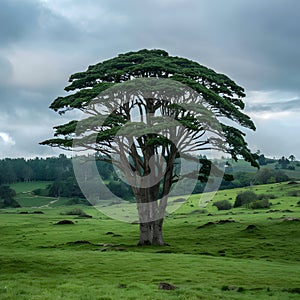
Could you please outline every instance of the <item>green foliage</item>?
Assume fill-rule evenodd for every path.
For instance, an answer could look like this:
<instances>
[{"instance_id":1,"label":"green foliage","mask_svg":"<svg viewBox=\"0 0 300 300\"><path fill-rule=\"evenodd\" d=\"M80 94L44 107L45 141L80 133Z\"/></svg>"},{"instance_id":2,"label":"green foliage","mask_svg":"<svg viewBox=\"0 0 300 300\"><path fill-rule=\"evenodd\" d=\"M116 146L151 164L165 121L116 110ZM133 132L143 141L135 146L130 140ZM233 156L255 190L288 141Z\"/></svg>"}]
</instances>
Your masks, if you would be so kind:
<instances>
[{"instance_id":1,"label":"green foliage","mask_svg":"<svg viewBox=\"0 0 300 300\"><path fill-rule=\"evenodd\" d=\"M109 182L107 186L111 191L114 194L118 197L122 198L126 200L132 200L133 198L133 193L131 187L123 182L124 181L115 181L113 180Z\"/></svg>"},{"instance_id":2,"label":"green foliage","mask_svg":"<svg viewBox=\"0 0 300 300\"><path fill-rule=\"evenodd\" d=\"M0 185L0 208L13 207L17 207L21 206L19 204L14 198L16 196L16 192L8 186L4 185Z\"/></svg>"},{"instance_id":3,"label":"green foliage","mask_svg":"<svg viewBox=\"0 0 300 300\"><path fill-rule=\"evenodd\" d=\"M263 199L261 200L257 200L250 203L250 208L253 209L261 209L270 208L270 203L268 199Z\"/></svg>"},{"instance_id":4,"label":"green foliage","mask_svg":"<svg viewBox=\"0 0 300 300\"><path fill-rule=\"evenodd\" d=\"M82 192L81 191L76 180L75 176L74 175L63 179L58 179L53 182L48 188L49 192L48 196L53 197L71 197L69 198L75 197L79 197L83 198Z\"/></svg>"},{"instance_id":5,"label":"green foliage","mask_svg":"<svg viewBox=\"0 0 300 300\"><path fill-rule=\"evenodd\" d=\"M249 204L257 199L257 195L252 191L251 190L247 190L242 192L241 192L237 195L235 200L234 207L249 206Z\"/></svg>"},{"instance_id":6,"label":"green foliage","mask_svg":"<svg viewBox=\"0 0 300 300\"><path fill-rule=\"evenodd\" d=\"M69 177L72 173L72 161L65 156L62 153L59 157L39 158L32 159L26 160L24 158L10 159L8 158L0 160L0 182L7 184L18 182L39 181L53 181L58 178L63 177Z\"/></svg>"},{"instance_id":7,"label":"green foliage","mask_svg":"<svg viewBox=\"0 0 300 300\"><path fill-rule=\"evenodd\" d=\"M49 196L49 191L46 187L46 189L39 188L34 190L33 189L32 194L40 196Z\"/></svg>"},{"instance_id":8,"label":"green foliage","mask_svg":"<svg viewBox=\"0 0 300 300\"><path fill-rule=\"evenodd\" d=\"M66 201L65 205L76 205L78 204L91 206L92 205L89 201L84 198L73 198L69 199L68 201Z\"/></svg>"},{"instance_id":9,"label":"green foliage","mask_svg":"<svg viewBox=\"0 0 300 300\"><path fill-rule=\"evenodd\" d=\"M87 214L80 208L73 208L73 209L63 212L61 212L61 215L75 215L80 216L84 216Z\"/></svg>"},{"instance_id":10,"label":"green foliage","mask_svg":"<svg viewBox=\"0 0 300 300\"><path fill-rule=\"evenodd\" d=\"M232 208L232 204L227 200L219 200L221 201L217 201L213 203L213 206L216 206L218 210L230 210Z\"/></svg>"},{"instance_id":11,"label":"green foliage","mask_svg":"<svg viewBox=\"0 0 300 300\"><path fill-rule=\"evenodd\" d=\"M290 196L294 197L298 197L300 194L300 190L292 190L294 191L289 191L287 195Z\"/></svg>"},{"instance_id":12,"label":"green foliage","mask_svg":"<svg viewBox=\"0 0 300 300\"><path fill-rule=\"evenodd\" d=\"M263 184L281 182L290 180L289 179L289 177L284 173L280 170L276 170L267 168L261 168L257 173L255 177L255 183L258 184Z\"/></svg>"},{"instance_id":13,"label":"green foliage","mask_svg":"<svg viewBox=\"0 0 300 300\"><path fill-rule=\"evenodd\" d=\"M71 75L70 80L71 84L64 89L67 91L74 91L76 92L64 97L59 97L51 104L50 108L60 113L64 113L69 110L75 108L80 109L85 107L100 93L110 88L114 85L122 82L129 81L133 78L149 77L173 79L191 88L195 91L201 94L204 100L213 107L217 115L225 117L243 126L254 130L255 126L248 116L242 113L244 106L242 99L245 95L243 88L239 86L224 74L219 74L212 70L197 63L184 58L170 56L165 50L149 50L145 49L137 52L132 52L121 54L116 57L89 67L85 72L81 72ZM222 124L224 133L228 143L228 151L236 160L239 155L256 167L255 155L250 152L244 139L244 133L233 127ZM65 148L72 147L72 135L75 131L77 122L75 120L63 125L57 126L55 134L56 138L40 143L45 145L58 146ZM119 126L123 126L127 116L119 114L118 120L107 122L107 128L99 133L97 140L99 144L112 138ZM199 130L199 126L192 115L188 115L177 119L190 130L195 131ZM155 139L147 141L148 147L158 137L152 137ZM169 110L178 110L178 108L169 106ZM105 116L108 121L110 116ZM122 116L124 120L120 119Z\"/></svg>"},{"instance_id":14,"label":"green foliage","mask_svg":"<svg viewBox=\"0 0 300 300\"><path fill-rule=\"evenodd\" d=\"M258 200L271 199L276 199L277 197L276 195L272 194L259 194L258 196L257 194L257 198Z\"/></svg>"},{"instance_id":15,"label":"green foliage","mask_svg":"<svg viewBox=\"0 0 300 300\"><path fill-rule=\"evenodd\" d=\"M258 162L260 166L266 165L267 163L266 156L265 158L264 154L260 154L258 158Z\"/></svg>"},{"instance_id":16,"label":"green foliage","mask_svg":"<svg viewBox=\"0 0 300 300\"><path fill-rule=\"evenodd\" d=\"M282 156L283 157L278 160L278 164L280 165L282 169L287 169L287 167L290 163L290 162L286 157Z\"/></svg>"}]
</instances>

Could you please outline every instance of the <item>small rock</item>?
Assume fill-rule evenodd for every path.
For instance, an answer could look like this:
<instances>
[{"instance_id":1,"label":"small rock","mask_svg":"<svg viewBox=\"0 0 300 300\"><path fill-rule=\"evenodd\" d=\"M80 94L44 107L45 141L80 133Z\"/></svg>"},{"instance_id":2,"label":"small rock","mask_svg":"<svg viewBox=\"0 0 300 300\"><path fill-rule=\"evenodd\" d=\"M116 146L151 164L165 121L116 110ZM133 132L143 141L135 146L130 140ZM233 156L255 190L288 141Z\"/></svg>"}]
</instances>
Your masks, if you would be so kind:
<instances>
[{"instance_id":1,"label":"small rock","mask_svg":"<svg viewBox=\"0 0 300 300\"><path fill-rule=\"evenodd\" d=\"M123 247L118 247L113 250L120 251L127 251L127 249Z\"/></svg>"},{"instance_id":2,"label":"small rock","mask_svg":"<svg viewBox=\"0 0 300 300\"><path fill-rule=\"evenodd\" d=\"M233 220L227 219L223 220L220 220L216 223L221 224L232 223L236 221L232 219Z\"/></svg>"},{"instance_id":3,"label":"small rock","mask_svg":"<svg viewBox=\"0 0 300 300\"><path fill-rule=\"evenodd\" d=\"M213 226L216 224L213 222L209 222L207 223L206 223L197 227L197 229L205 228L206 227Z\"/></svg>"},{"instance_id":4,"label":"small rock","mask_svg":"<svg viewBox=\"0 0 300 300\"><path fill-rule=\"evenodd\" d=\"M288 217L283 219L285 221L300 221L300 219L298 218L291 217Z\"/></svg>"},{"instance_id":5,"label":"small rock","mask_svg":"<svg viewBox=\"0 0 300 300\"><path fill-rule=\"evenodd\" d=\"M173 290L177 288L176 286L166 282L160 282L158 286L159 289L164 290Z\"/></svg>"},{"instance_id":6,"label":"small rock","mask_svg":"<svg viewBox=\"0 0 300 300\"><path fill-rule=\"evenodd\" d=\"M93 218L93 216L86 214L82 214L77 217L81 218Z\"/></svg>"},{"instance_id":7,"label":"small rock","mask_svg":"<svg viewBox=\"0 0 300 300\"><path fill-rule=\"evenodd\" d=\"M248 225L246 229L243 230L245 231L252 232L258 230L257 226L256 226L252 224L251 224L249 225Z\"/></svg>"},{"instance_id":8,"label":"small rock","mask_svg":"<svg viewBox=\"0 0 300 300\"><path fill-rule=\"evenodd\" d=\"M74 224L74 222L70 220L60 220L62 221L58 221L55 225L61 225Z\"/></svg>"},{"instance_id":9,"label":"small rock","mask_svg":"<svg viewBox=\"0 0 300 300\"><path fill-rule=\"evenodd\" d=\"M70 242L66 243L70 245L79 244L90 244L92 243L86 240L77 240L79 241Z\"/></svg>"},{"instance_id":10,"label":"small rock","mask_svg":"<svg viewBox=\"0 0 300 300\"><path fill-rule=\"evenodd\" d=\"M222 289L224 291L229 291L242 292L246 289L242 288L244 287L240 287L232 285L230 286L223 286Z\"/></svg>"}]
</instances>

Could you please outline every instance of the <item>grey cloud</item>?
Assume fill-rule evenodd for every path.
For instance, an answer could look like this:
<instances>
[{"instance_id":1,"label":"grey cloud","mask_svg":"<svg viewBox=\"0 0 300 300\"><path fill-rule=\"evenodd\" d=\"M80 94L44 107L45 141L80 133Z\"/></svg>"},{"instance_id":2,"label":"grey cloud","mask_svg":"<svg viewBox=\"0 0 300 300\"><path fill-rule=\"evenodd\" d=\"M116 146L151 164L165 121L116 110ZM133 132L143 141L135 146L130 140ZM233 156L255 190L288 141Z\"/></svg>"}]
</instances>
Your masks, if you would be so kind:
<instances>
[{"instance_id":1,"label":"grey cloud","mask_svg":"<svg viewBox=\"0 0 300 300\"><path fill-rule=\"evenodd\" d=\"M189 57L229 75L248 89L272 89L277 88L298 90L300 85L300 60L298 56L300 52L300 2L296 0L282 1L278 0L270 1L265 0L243 1L238 0L216 1L141 1L134 0L124 1L110 0L112 1L101 1L100 5L108 14L121 15L127 21L122 24L104 24L100 17L99 22L102 26L91 28L91 35L102 36L106 32L106 41L115 46L112 55L117 51L131 50L143 47L162 47L173 54ZM94 0L88 2L96 5Z\"/></svg>"},{"instance_id":2,"label":"grey cloud","mask_svg":"<svg viewBox=\"0 0 300 300\"><path fill-rule=\"evenodd\" d=\"M28 155L49 153L51 148L37 146L39 141L51 137L52 133L51 127L65 121L47 108L52 100L63 93L63 87L67 85L68 76L75 72L85 70L89 64L93 64L121 53L146 48L163 48L172 54L192 59L228 75L248 90L271 90L292 91L300 95L300 61L298 57L300 50L300 2L296 0L283 1L277 0L270 1L264 0L243 1L237 0L201 0L155 0L149 1L127 0L80 1L68 0L51 1L47 3L60 6L56 11L36 0L2 0L0 15L0 79L0 131L6 130L17 141L13 153ZM8 59L11 45L31 54L30 60L35 60L34 68L28 63L29 72L24 75L33 79L43 76L43 85L11 84L10 79L14 71ZM263 104L247 103L247 112L266 111L299 110L299 100L277 99ZM257 124L258 132L249 135L251 143L255 143L255 136L260 141L264 141L264 129L267 134L281 126L275 123L265 125ZM44 65L42 53L47 50L52 53L45 60ZM37 63L35 52L42 58ZM20 66L14 65L16 73Z\"/></svg>"},{"instance_id":3,"label":"grey cloud","mask_svg":"<svg viewBox=\"0 0 300 300\"><path fill-rule=\"evenodd\" d=\"M19 43L29 44L33 46L42 42L48 44L52 44L55 40L58 44L61 43L65 44L67 43L76 41L81 36L79 27L77 24L73 24L64 17L53 12L43 5L37 0L24 0L20 1L14 0L1 0L0 21L0 40L1 42L0 47L4 47L13 44Z\"/></svg>"},{"instance_id":4,"label":"grey cloud","mask_svg":"<svg viewBox=\"0 0 300 300\"><path fill-rule=\"evenodd\" d=\"M247 112L267 112L265 111L272 112L293 111L291 112L299 111L300 113L300 99L296 99L294 100L283 101L267 103L259 104L249 104L247 107Z\"/></svg>"},{"instance_id":5,"label":"grey cloud","mask_svg":"<svg viewBox=\"0 0 300 300\"><path fill-rule=\"evenodd\" d=\"M2 86L2 88L9 84L13 73L13 68L11 63L6 57L2 56L0 56L0 89Z\"/></svg>"},{"instance_id":6,"label":"grey cloud","mask_svg":"<svg viewBox=\"0 0 300 300\"><path fill-rule=\"evenodd\" d=\"M18 40L23 37L34 28L38 25L39 9L33 1L29 1L25 0L24 1L8 0L1 0L0 21L0 34L1 46L2 46L10 42Z\"/></svg>"}]
</instances>

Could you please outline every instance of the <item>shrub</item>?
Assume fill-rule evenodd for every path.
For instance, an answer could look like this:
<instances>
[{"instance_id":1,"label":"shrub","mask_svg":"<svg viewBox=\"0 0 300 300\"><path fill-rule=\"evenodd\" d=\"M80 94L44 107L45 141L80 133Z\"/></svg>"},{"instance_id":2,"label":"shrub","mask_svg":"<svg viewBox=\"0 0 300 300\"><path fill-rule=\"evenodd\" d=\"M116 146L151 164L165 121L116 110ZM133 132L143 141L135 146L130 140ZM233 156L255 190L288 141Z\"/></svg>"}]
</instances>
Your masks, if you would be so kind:
<instances>
[{"instance_id":1,"label":"shrub","mask_svg":"<svg viewBox=\"0 0 300 300\"><path fill-rule=\"evenodd\" d=\"M257 200L257 196L253 191L249 190L247 191L245 191L238 194L235 201L234 206L235 207L247 206L252 202L256 200Z\"/></svg>"},{"instance_id":2,"label":"shrub","mask_svg":"<svg viewBox=\"0 0 300 300\"><path fill-rule=\"evenodd\" d=\"M288 196L297 197L300 191L299 190L296 190L288 192Z\"/></svg>"},{"instance_id":3,"label":"shrub","mask_svg":"<svg viewBox=\"0 0 300 300\"><path fill-rule=\"evenodd\" d=\"M300 201L298 201L297 203L297 207L298 205L300 208Z\"/></svg>"},{"instance_id":4,"label":"shrub","mask_svg":"<svg viewBox=\"0 0 300 300\"><path fill-rule=\"evenodd\" d=\"M268 199L273 199L277 198L277 196L273 194L261 194L257 196L258 201L259 200Z\"/></svg>"},{"instance_id":5,"label":"shrub","mask_svg":"<svg viewBox=\"0 0 300 300\"><path fill-rule=\"evenodd\" d=\"M250 203L250 208L255 209L270 208L270 203L268 199L261 199L263 200L252 201L254 202Z\"/></svg>"},{"instance_id":6,"label":"shrub","mask_svg":"<svg viewBox=\"0 0 300 300\"><path fill-rule=\"evenodd\" d=\"M49 194L49 190L47 189L43 189L39 188L32 191L33 196L34 195L41 196L45 196L46 198Z\"/></svg>"},{"instance_id":7,"label":"shrub","mask_svg":"<svg viewBox=\"0 0 300 300\"><path fill-rule=\"evenodd\" d=\"M73 208L75 209L72 209L68 211L60 213L62 215L77 215L78 217L87 218L92 218L92 216L85 213L82 209L78 208Z\"/></svg>"},{"instance_id":8,"label":"shrub","mask_svg":"<svg viewBox=\"0 0 300 300\"><path fill-rule=\"evenodd\" d=\"M92 205L89 201L83 198L72 198L66 202L66 205L73 205L80 204L90 206Z\"/></svg>"},{"instance_id":9,"label":"shrub","mask_svg":"<svg viewBox=\"0 0 300 300\"><path fill-rule=\"evenodd\" d=\"M285 173L280 170L275 170L267 168L262 168L256 173L255 178L255 183L258 184L262 184L279 182L288 181L289 179L289 178Z\"/></svg>"},{"instance_id":10,"label":"shrub","mask_svg":"<svg viewBox=\"0 0 300 300\"><path fill-rule=\"evenodd\" d=\"M16 196L16 192L8 186L4 185L0 185L0 208L13 207L13 208L18 207L20 207L19 203L13 198Z\"/></svg>"},{"instance_id":11,"label":"shrub","mask_svg":"<svg viewBox=\"0 0 300 300\"><path fill-rule=\"evenodd\" d=\"M86 214L82 209L78 208L74 208L70 210L65 212L62 212L61 215L77 215L79 216L83 215L87 215Z\"/></svg>"},{"instance_id":12,"label":"shrub","mask_svg":"<svg viewBox=\"0 0 300 300\"><path fill-rule=\"evenodd\" d=\"M213 206L216 206L218 210L230 210L232 208L232 204L227 200L219 200L221 201L217 201L213 203Z\"/></svg>"}]
</instances>

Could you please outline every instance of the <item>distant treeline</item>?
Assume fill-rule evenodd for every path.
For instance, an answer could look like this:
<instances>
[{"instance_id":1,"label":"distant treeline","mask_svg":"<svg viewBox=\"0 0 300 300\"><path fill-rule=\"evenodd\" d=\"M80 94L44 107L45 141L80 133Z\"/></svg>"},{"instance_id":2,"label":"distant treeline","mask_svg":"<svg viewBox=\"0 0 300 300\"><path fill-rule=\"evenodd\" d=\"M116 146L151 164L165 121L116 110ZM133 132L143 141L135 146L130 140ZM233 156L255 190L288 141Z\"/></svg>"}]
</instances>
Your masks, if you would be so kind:
<instances>
[{"instance_id":1,"label":"distant treeline","mask_svg":"<svg viewBox=\"0 0 300 300\"><path fill-rule=\"evenodd\" d=\"M18 182L41 181L54 181L60 179L65 179L71 176L74 177L73 167L71 158L67 158L63 153L57 157L39 158L29 159L19 158L13 159L9 158L1 159L0 162L0 184L9 184ZM104 179L108 179L112 176L113 168L110 164L101 161L97 161L99 172Z\"/></svg>"},{"instance_id":2,"label":"distant treeline","mask_svg":"<svg viewBox=\"0 0 300 300\"><path fill-rule=\"evenodd\" d=\"M54 197L84 198L84 197L77 183L73 170L72 160L62 154L58 157L27 159L22 158L12 159L7 158L0 160L0 185L8 185L15 182L38 181L49 181L49 186L44 190L36 190L35 194ZM234 180L230 181L223 180L220 189L226 189L259 184L271 183L285 181L290 179L282 170L276 170L263 167L257 172L249 173L243 172L233 173L229 172L234 176ZM100 160L97 163L99 173L109 189L118 197L129 200L134 200L132 188L122 181L115 172L113 166ZM183 189L178 191L178 195L183 195L190 190L189 185L192 183L187 179L186 184L182 185ZM193 193L201 193L204 189L206 183L198 182ZM104 190L100 198L106 199L110 195ZM227 172L231 167L227 165Z\"/></svg>"},{"instance_id":3,"label":"distant treeline","mask_svg":"<svg viewBox=\"0 0 300 300\"><path fill-rule=\"evenodd\" d=\"M72 159L62 154L58 157L28 159L20 158L14 159L8 158L0 160L0 185L7 185L18 182L41 181L49 181L49 187L45 190L36 190L35 193L46 196L57 197L61 197L84 198L84 197L77 183L73 169ZM118 196L127 199L133 198L133 194L131 188L119 179L111 164L98 160L97 165L99 173L111 191ZM108 195L103 192L103 196L105 199Z\"/></svg>"},{"instance_id":4,"label":"distant treeline","mask_svg":"<svg viewBox=\"0 0 300 300\"><path fill-rule=\"evenodd\" d=\"M53 181L59 178L64 177L71 175L73 171L71 159L62 154L58 157L40 158L30 159L18 158L14 159L8 158L0 160L0 183L5 184L9 184L17 182L40 181Z\"/></svg>"}]
</instances>

